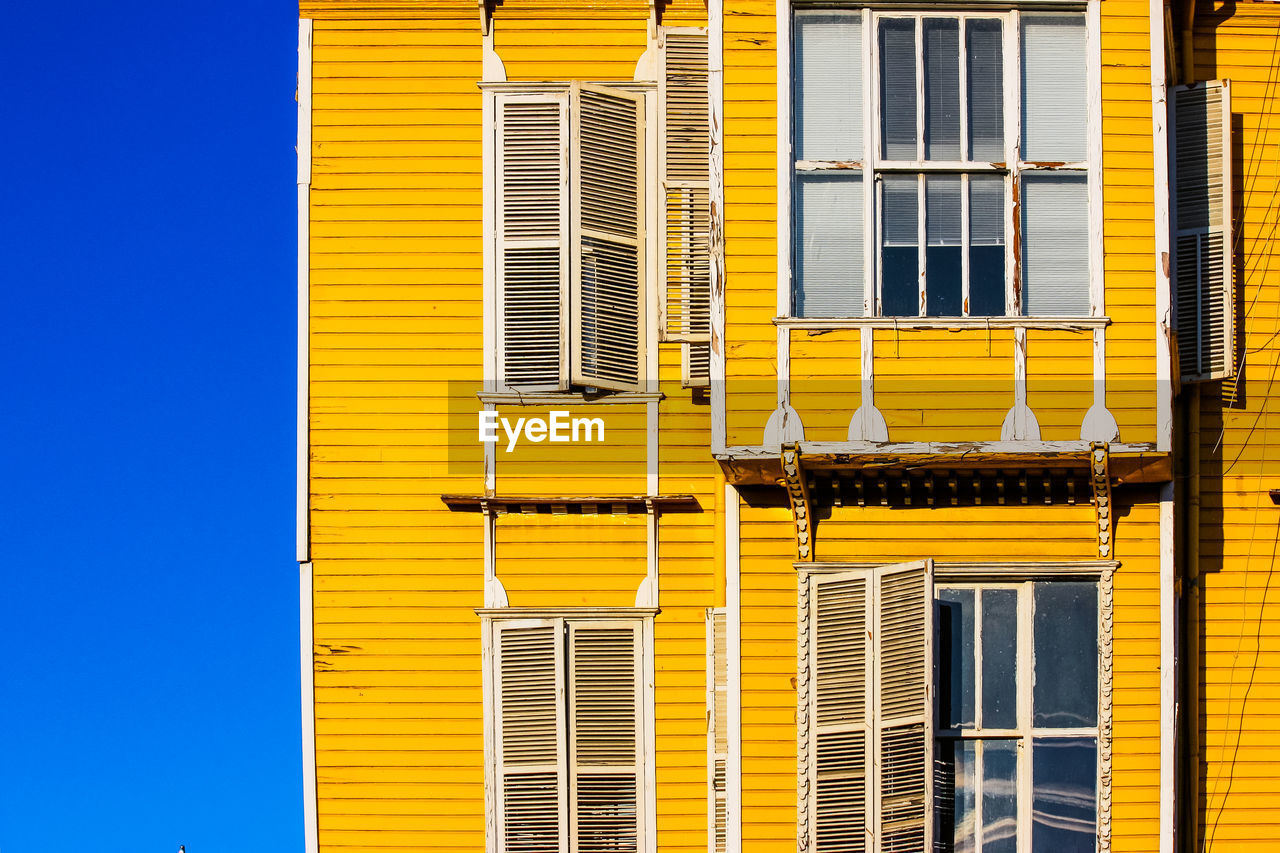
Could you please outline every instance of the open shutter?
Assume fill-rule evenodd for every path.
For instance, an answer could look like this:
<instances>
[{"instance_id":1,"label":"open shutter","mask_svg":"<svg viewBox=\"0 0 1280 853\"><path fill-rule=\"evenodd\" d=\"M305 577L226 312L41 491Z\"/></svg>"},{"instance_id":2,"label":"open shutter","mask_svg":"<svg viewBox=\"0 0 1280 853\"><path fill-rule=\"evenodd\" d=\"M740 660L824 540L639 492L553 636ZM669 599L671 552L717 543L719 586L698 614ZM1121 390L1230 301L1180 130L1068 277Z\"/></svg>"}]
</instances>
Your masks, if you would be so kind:
<instances>
[{"instance_id":1,"label":"open shutter","mask_svg":"<svg viewBox=\"0 0 1280 853\"><path fill-rule=\"evenodd\" d=\"M575 202L572 208L572 380L573 384L612 390L642 391L646 310L644 255L644 158L643 95L576 81L572 86L572 168Z\"/></svg>"},{"instance_id":2,"label":"open shutter","mask_svg":"<svg viewBox=\"0 0 1280 853\"><path fill-rule=\"evenodd\" d=\"M496 653L495 692L498 714L497 732L498 836L501 853L557 853L568 848L568 801L565 774L565 729L563 621L559 620L524 620L517 622L496 622L493 627Z\"/></svg>"},{"instance_id":3,"label":"open shutter","mask_svg":"<svg viewBox=\"0 0 1280 853\"><path fill-rule=\"evenodd\" d=\"M710 218L709 195L710 143L707 36L704 30L687 28L664 28L662 35L663 72L659 86L663 115L663 182L665 246L665 278L662 331L665 340L685 341L683 384L687 387L709 384L710 297Z\"/></svg>"},{"instance_id":4,"label":"open shutter","mask_svg":"<svg viewBox=\"0 0 1280 853\"><path fill-rule=\"evenodd\" d=\"M1234 304L1232 274L1230 91L1228 81L1210 81L1174 88L1174 255L1175 323L1181 380L1189 382L1229 378L1234 372Z\"/></svg>"},{"instance_id":5,"label":"open shutter","mask_svg":"<svg viewBox=\"0 0 1280 853\"><path fill-rule=\"evenodd\" d=\"M868 573L858 572L811 576L813 612L810 621L811 676L810 680L811 734L810 753L814 761L809 774L813 816L808 847L818 853L862 853L874 849L868 813L872 779L868 763L871 747L868 631L870 627Z\"/></svg>"},{"instance_id":6,"label":"open shutter","mask_svg":"<svg viewBox=\"0 0 1280 853\"><path fill-rule=\"evenodd\" d=\"M932 688L933 666L932 643L933 617L932 561L924 561L875 569L873 651L876 663L875 742L875 824L881 853L924 853L932 848L932 772L933 740Z\"/></svg>"},{"instance_id":7,"label":"open shutter","mask_svg":"<svg viewBox=\"0 0 1280 853\"><path fill-rule=\"evenodd\" d=\"M495 96L495 125L497 240L495 254L498 288L498 339L501 350L502 377L506 386L523 390L568 390L570 374L566 348L569 318L569 221L568 100L565 93L533 94L502 93Z\"/></svg>"},{"instance_id":8,"label":"open shutter","mask_svg":"<svg viewBox=\"0 0 1280 853\"><path fill-rule=\"evenodd\" d=\"M601 622L570 623L569 630L569 712L572 731L569 758L572 833L569 848L578 853L637 853L640 841L641 742L642 738L640 707L642 678L641 627L637 622Z\"/></svg>"},{"instance_id":9,"label":"open shutter","mask_svg":"<svg viewBox=\"0 0 1280 853\"><path fill-rule=\"evenodd\" d=\"M709 848L714 853L725 853L727 840L727 786L728 729L727 714L727 637L726 612L724 608L708 608L708 639L709 643L708 676L709 681L708 734L709 757L711 764L711 787L709 803L712 830Z\"/></svg>"}]
</instances>

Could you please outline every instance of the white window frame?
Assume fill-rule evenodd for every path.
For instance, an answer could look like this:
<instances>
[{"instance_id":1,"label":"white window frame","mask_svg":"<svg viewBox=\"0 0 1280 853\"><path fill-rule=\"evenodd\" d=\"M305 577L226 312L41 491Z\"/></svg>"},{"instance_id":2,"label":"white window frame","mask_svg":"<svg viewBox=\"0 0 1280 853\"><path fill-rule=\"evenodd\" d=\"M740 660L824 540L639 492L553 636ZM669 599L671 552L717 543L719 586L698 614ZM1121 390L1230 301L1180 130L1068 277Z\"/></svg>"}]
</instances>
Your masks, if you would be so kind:
<instances>
[{"instance_id":1,"label":"white window frame","mask_svg":"<svg viewBox=\"0 0 1280 853\"><path fill-rule=\"evenodd\" d=\"M621 607L617 608L484 608L475 610L481 618L481 638L485 768L486 853L503 853L498 816L500 785L498 741L497 656L495 624L501 623L508 627L531 627L552 622L562 623L565 632L561 639L566 645L559 664L568 667L568 627L574 624L616 625L627 624L637 627L640 639L641 681L639 686L640 698L637 716L640 734L637 750L639 784L636 797L638 842L637 849L646 853L656 853L656 805L654 620L656 608ZM563 714L568 714L569 675L566 668ZM567 726L563 737L570 737ZM566 743L566 758L570 750Z\"/></svg>"},{"instance_id":2,"label":"white window frame","mask_svg":"<svg viewBox=\"0 0 1280 853\"><path fill-rule=\"evenodd\" d=\"M778 11L778 42L792 47L778 54L779 114L788 118L778 122L777 154L778 228L778 320L803 322L805 328L823 328L828 319L832 328L897 321L907 325L981 325L995 318L1026 327L1057 327L1087 318L1022 315L1021 284L1014 285L1021 247L1014 248L1022 230L1020 206L1014 206L1014 189L1024 173L1066 171L1086 175L1089 242L1088 280L1089 319L1104 320L1102 150L1100 35L1100 0L1056 4L1049 0L1025 0L976 11L971 5L945 0L935 4L889 4L860 9L864 46L862 53L863 118L864 160L847 162L801 161L794 160L794 12L849 9L829 2L794 2ZM881 129L878 110L880 97L877 22L886 17L1001 18L1003 25L1004 124L1007 162L1001 166L967 161L891 161L880 157ZM917 316L882 316L878 173L891 172L977 173L989 171L1005 175L1005 317L980 316L928 317L923 287ZM864 258L862 315L858 317L803 317L795 311L795 221L792 202L799 173L852 168L862 170ZM1021 16L1041 14L1050 17L1084 12L1086 51L1086 161L1051 165L1009 156L1021 147ZM917 26L917 117L924 108L921 40L922 28ZM962 303L968 305L968 235L966 226L961 256L965 269ZM923 233L918 242L922 275L926 243ZM961 110L962 146L967 122L966 110ZM919 218L924 221L923 185L921 181ZM916 140L921 151L924 144L922 131ZM967 206L961 207L967 222Z\"/></svg>"},{"instance_id":3,"label":"white window frame","mask_svg":"<svg viewBox=\"0 0 1280 853\"><path fill-rule=\"evenodd\" d=\"M515 83L482 81L477 84L484 100L483 113L482 192L485 200L483 273L485 346L482 397L510 396L516 399L578 398L573 402L582 402L584 387L572 384L566 389L535 389L510 387L505 383L502 333L501 238L497 228L499 165L495 140L498 129L497 96L568 96L573 81ZM644 295L640 317L640 355L642 391L604 391L606 397L632 397L657 390L656 365L660 288L657 278L664 259L660 253L658 202L653 177L661 166L659 149L661 122L655 119L659 105L658 83L643 81L580 81L583 85L607 87L641 95L645 114L643 133L645 142L643 210L641 219L645 236L639 254ZM561 358L570 351L573 334L571 314L567 311L561 334ZM572 237L570 232L563 237L568 264L573 262L571 247ZM568 266L562 274L568 278Z\"/></svg>"},{"instance_id":4,"label":"white window frame","mask_svg":"<svg viewBox=\"0 0 1280 853\"><path fill-rule=\"evenodd\" d=\"M934 563L933 580L935 603L940 589L970 586L1026 586L1039 581L1070 580L1097 583L1098 593L1098 630L1099 664L1097 728L1080 729L1080 736L1097 736L1096 792L1098 853L1111 853L1111 806L1114 572L1120 564L1109 560L1072 562L962 563ZM872 569L881 564L804 562L794 564L798 574L797 623L802 640L797 645L797 773L800 780L812 779L815 765L810 727L817 716L811 702L814 678L810 644L802 639L808 634L811 615L812 589L811 576ZM1032 778L1029 749L1019 749L1019 853L1031 852L1030 811ZM807 830L815 816L813 785L801 785L797 802L798 850L809 851ZM1032 624L1020 624L1018 659L1020 686L1032 684L1029 678L1024 682L1021 668L1032 664ZM1020 695L1019 722L1025 725L1027 739L1038 731L1030 726L1030 694ZM1064 736L1074 730L1044 728L1045 732ZM1019 619L1030 618L1031 608L1019 606ZM1021 737L1022 725L1019 729L998 731ZM934 742L948 733L936 727ZM997 733L997 729L982 732L986 738ZM938 691L933 692L936 710Z\"/></svg>"}]
</instances>

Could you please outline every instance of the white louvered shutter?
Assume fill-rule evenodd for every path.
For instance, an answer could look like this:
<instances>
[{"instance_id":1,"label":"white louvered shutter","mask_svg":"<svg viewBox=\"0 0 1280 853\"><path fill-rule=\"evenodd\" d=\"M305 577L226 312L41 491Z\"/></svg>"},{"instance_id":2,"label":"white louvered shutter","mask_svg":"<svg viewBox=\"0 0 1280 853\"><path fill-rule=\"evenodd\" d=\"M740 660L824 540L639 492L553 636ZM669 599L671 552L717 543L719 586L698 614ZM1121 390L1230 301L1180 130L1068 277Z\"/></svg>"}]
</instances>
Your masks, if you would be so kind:
<instances>
[{"instance_id":1,"label":"white louvered shutter","mask_svg":"<svg viewBox=\"0 0 1280 853\"><path fill-rule=\"evenodd\" d=\"M565 756L564 628L562 620L525 620L494 623L497 765L498 840L500 853L556 853L566 850L569 830Z\"/></svg>"},{"instance_id":2,"label":"white louvered shutter","mask_svg":"<svg viewBox=\"0 0 1280 853\"><path fill-rule=\"evenodd\" d=\"M506 386L523 390L568 390L570 375L567 347L569 320L569 216L568 99L565 93L533 94L499 93L495 99L496 220L497 240L495 254L498 288L498 337L502 380Z\"/></svg>"},{"instance_id":3,"label":"white louvered shutter","mask_svg":"<svg viewBox=\"0 0 1280 853\"><path fill-rule=\"evenodd\" d=\"M572 164L574 195L571 253L573 318L571 324L572 384L619 391L643 389L645 322L644 216L645 160L643 95L575 81L571 88Z\"/></svg>"},{"instance_id":4,"label":"white louvered shutter","mask_svg":"<svg viewBox=\"0 0 1280 853\"><path fill-rule=\"evenodd\" d=\"M811 810L809 849L822 853L863 853L873 849L867 805L871 795L871 775L868 763L871 747L868 632L870 628L868 574L859 572L811 576L810 648L811 652L810 702Z\"/></svg>"},{"instance_id":5,"label":"white louvered shutter","mask_svg":"<svg viewBox=\"0 0 1280 853\"><path fill-rule=\"evenodd\" d=\"M1234 374L1234 304L1232 271L1230 94L1229 81L1208 81L1174 89L1174 265L1175 317L1181 380L1192 382L1228 378Z\"/></svg>"},{"instance_id":6,"label":"white louvered shutter","mask_svg":"<svg viewBox=\"0 0 1280 853\"><path fill-rule=\"evenodd\" d=\"M709 693L708 723L709 757L711 764L711 789L709 799L711 834L709 849L715 853L725 853L727 840L727 786L728 729L727 712L728 691L727 678L727 637L726 612L724 608L708 609L708 638L710 650L708 665Z\"/></svg>"},{"instance_id":7,"label":"white louvered shutter","mask_svg":"<svg viewBox=\"0 0 1280 853\"><path fill-rule=\"evenodd\" d=\"M576 853L637 853L641 837L641 725L640 702L642 693L641 628L637 622L572 622L569 627L569 698L570 734L569 772L571 839L569 848Z\"/></svg>"},{"instance_id":8,"label":"white louvered shutter","mask_svg":"<svg viewBox=\"0 0 1280 853\"><path fill-rule=\"evenodd\" d=\"M705 30L688 28L664 28L662 35L663 72L660 84L660 98L663 114L663 181L665 248L665 278L662 332L666 340L685 341L683 383L687 388L709 385L710 293L710 212L709 199L710 135L708 89L708 48Z\"/></svg>"},{"instance_id":9,"label":"white louvered shutter","mask_svg":"<svg viewBox=\"0 0 1280 853\"><path fill-rule=\"evenodd\" d=\"M879 853L924 853L932 849L933 665L932 644L933 614L932 561L921 562L876 568L875 577L872 637L876 664L875 739L875 823Z\"/></svg>"}]
</instances>

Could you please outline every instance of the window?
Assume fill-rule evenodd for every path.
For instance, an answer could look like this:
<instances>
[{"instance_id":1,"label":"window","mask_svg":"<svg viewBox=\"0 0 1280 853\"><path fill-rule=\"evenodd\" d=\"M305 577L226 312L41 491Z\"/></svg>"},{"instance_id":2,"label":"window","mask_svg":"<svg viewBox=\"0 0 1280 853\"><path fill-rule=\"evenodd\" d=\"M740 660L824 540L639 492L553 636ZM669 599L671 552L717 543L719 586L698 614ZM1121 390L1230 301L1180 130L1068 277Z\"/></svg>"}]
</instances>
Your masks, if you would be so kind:
<instances>
[{"instance_id":1,"label":"window","mask_svg":"<svg viewBox=\"0 0 1280 853\"><path fill-rule=\"evenodd\" d=\"M495 91L494 122L495 267L499 377L504 387L525 391L564 391L576 386L621 391L642 391L646 333L645 171L644 95L616 88L576 82L542 87L540 91Z\"/></svg>"},{"instance_id":2,"label":"window","mask_svg":"<svg viewBox=\"0 0 1280 853\"><path fill-rule=\"evenodd\" d=\"M894 316L1084 316L1090 313L1089 163L1085 16L1075 13L838 11L803 10L793 14L793 314L804 317Z\"/></svg>"},{"instance_id":3,"label":"window","mask_svg":"<svg viewBox=\"0 0 1280 853\"><path fill-rule=\"evenodd\" d=\"M644 621L636 619L546 619L492 619L492 698L495 749L492 754L496 820L496 850L500 853L637 853L644 848L646 729L642 704Z\"/></svg>"},{"instance_id":4,"label":"window","mask_svg":"<svg viewBox=\"0 0 1280 853\"><path fill-rule=\"evenodd\" d=\"M801 583L800 733L802 846L819 853L867 853L878 850L1008 853L1096 851L1100 823L1100 769L1105 751L1102 724L1110 710L1099 676L1105 640L1100 629L1100 583L1068 575L988 580L935 581L931 561L895 566L810 573Z\"/></svg>"},{"instance_id":5,"label":"window","mask_svg":"<svg viewBox=\"0 0 1280 853\"><path fill-rule=\"evenodd\" d=\"M1051 850L1061 853L1092 853L1096 850L1099 731L1098 653L1098 588L1095 582L1053 581L948 585L938 587L937 809L939 850L985 853Z\"/></svg>"}]
</instances>

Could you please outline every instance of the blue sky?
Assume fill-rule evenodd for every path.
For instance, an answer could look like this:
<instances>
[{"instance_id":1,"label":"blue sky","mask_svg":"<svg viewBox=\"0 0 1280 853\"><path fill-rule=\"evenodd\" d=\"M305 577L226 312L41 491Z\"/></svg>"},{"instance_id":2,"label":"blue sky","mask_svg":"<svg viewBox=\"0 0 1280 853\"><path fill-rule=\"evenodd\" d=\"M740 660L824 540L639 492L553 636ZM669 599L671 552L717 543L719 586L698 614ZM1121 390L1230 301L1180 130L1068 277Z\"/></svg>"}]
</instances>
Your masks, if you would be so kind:
<instances>
[{"instance_id":1,"label":"blue sky","mask_svg":"<svg viewBox=\"0 0 1280 853\"><path fill-rule=\"evenodd\" d=\"M0 36L0 98L4 173L0 207L0 322L0 649L0 853L78 849L103 853L254 851L301 851L296 565L293 556L296 4L285 3L72 2L62 4L8 3Z\"/></svg>"}]
</instances>

